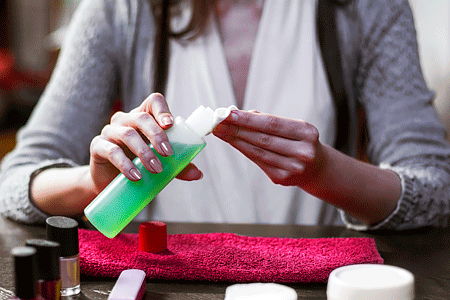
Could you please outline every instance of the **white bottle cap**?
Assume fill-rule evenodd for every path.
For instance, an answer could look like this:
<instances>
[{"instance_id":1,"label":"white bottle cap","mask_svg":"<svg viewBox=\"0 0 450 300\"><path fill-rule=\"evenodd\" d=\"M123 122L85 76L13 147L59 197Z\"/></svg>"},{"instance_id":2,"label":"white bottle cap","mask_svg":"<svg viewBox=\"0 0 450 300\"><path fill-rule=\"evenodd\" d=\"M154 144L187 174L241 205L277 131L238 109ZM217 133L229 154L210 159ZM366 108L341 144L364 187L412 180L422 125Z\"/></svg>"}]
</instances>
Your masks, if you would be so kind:
<instances>
[{"instance_id":1,"label":"white bottle cap","mask_svg":"<svg viewBox=\"0 0 450 300\"><path fill-rule=\"evenodd\" d=\"M212 125L214 117L214 112L210 107L205 107L201 105L186 119L185 124L191 129L200 137L207 135L212 129Z\"/></svg>"},{"instance_id":2,"label":"white bottle cap","mask_svg":"<svg viewBox=\"0 0 450 300\"><path fill-rule=\"evenodd\" d=\"M338 268L332 271L328 279L327 292L327 300L377 300L381 299L386 300L410 300L414 299L414 277L412 273L404 269L398 267L386 265L366 264L359 264L355 265L351 265Z\"/></svg>"},{"instance_id":3,"label":"white bottle cap","mask_svg":"<svg viewBox=\"0 0 450 300\"><path fill-rule=\"evenodd\" d=\"M289 300L297 300L298 296L296 292L293 288L279 284L273 283L249 283L245 284L235 284L227 287L225 294L225 300Z\"/></svg>"}]
</instances>

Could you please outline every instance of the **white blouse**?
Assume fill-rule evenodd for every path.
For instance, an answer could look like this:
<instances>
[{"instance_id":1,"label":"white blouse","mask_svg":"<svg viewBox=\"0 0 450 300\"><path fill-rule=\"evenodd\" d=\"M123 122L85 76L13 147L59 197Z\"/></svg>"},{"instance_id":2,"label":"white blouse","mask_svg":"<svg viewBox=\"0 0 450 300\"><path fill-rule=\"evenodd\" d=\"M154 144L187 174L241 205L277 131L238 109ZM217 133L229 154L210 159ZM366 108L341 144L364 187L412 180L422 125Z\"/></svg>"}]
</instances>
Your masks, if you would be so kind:
<instances>
[{"instance_id":1,"label":"white blouse","mask_svg":"<svg viewBox=\"0 0 450 300\"><path fill-rule=\"evenodd\" d=\"M290 118L305 120L318 127L321 143L333 145L335 137L335 113L316 35L315 16L316 0L265 0L254 43L248 70L242 104L237 101L224 47L217 20L210 22L206 34L191 42L171 41L169 72L166 98L174 116L180 115L186 117L200 105L216 108L237 105L244 110L254 109L262 112ZM274 184L257 165L229 145L212 135L205 137L207 145L193 161L205 175L200 181L188 182L175 179L149 204L150 211L141 213L137 218L169 221L242 223L299 224L317 224L324 203L296 187L286 187Z\"/></svg>"}]
</instances>

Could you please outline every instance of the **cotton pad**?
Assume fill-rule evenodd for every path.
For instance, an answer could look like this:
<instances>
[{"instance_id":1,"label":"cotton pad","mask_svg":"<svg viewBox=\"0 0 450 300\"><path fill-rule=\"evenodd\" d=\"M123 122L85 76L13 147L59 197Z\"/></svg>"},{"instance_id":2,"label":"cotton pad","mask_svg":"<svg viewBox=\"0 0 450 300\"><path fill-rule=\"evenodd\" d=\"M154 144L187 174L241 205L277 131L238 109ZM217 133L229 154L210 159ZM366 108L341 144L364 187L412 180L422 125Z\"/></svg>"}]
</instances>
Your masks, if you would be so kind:
<instances>
[{"instance_id":1,"label":"cotton pad","mask_svg":"<svg viewBox=\"0 0 450 300\"><path fill-rule=\"evenodd\" d=\"M227 287L225 295L225 300L275 300L273 299L282 300L297 300L298 296L296 292L293 288L279 284L273 283L250 283L246 284L235 284Z\"/></svg>"}]
</instances>

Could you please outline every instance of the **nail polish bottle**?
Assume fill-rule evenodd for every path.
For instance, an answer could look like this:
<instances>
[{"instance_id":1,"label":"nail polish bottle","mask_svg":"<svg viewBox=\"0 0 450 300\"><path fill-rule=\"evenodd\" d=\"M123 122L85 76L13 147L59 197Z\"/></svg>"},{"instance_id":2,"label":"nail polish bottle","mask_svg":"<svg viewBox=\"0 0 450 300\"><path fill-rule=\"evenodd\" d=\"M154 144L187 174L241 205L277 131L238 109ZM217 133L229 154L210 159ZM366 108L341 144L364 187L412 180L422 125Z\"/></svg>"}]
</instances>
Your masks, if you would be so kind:
<instances>
[{"instance_id":1,"label":"nail polish bottle","mask_svg":"<svg viewBox=\"0 0 450 300\"><path fill-rule=\"evenodd\" d=\"M30 239L26 241L26 246L36 248L37 268L37 273L38 293L43 299L50 300L59 300L61 295L60 292L61 288L60 267L59 261L60 251L60 244L56 242L42 239Z\"/></svg>"},{"instance_id":2,"label":"nail polish bottle","mask_svg":"<svg viewBox=\"0 0 450 300\"><path fill-rule=\"evenodd\" d=\"M31 247L20 246L12 249L11 252L14 262L15 286L15 296L8 299L13 300L42 299L38 296L37 289L37 268L36 249Z\"/></svg>"},{"instance_id":3,"label":"nail polish bottle","mask_svg":"<svg viewBox=\"0 0 450 300\"><path fill-rule=\"evenodd\" d=\"M152 201L157 194L180 172L188 165L191 161L206 145L204 136L210 133L216 125L230 114L232 107L213 110L209 107L199 106L186 120L180 116L176 117L175 121L172 127L165 131L175 154L165 157L160 155L150 146L162 164L163 171L155 175L146 169L138 157L133 162L142 174L142 178L135 182L129 180L121 173L84 209L85 215L92 225L103 234L109 238L113 238L122 231L141 210Z\"/></svg>"},{"instance_id":4,"label":"nail polish bottle","mask_svg":"<svg viewBox=\"0 0 450 300\"><path fill-rule=\"evenodd\" d=\"M47 239L58 242L61 248L60 257L61 290L61 296L70 296L79 294L81 290L80 283L80 272L79 249L78 227L78 223L76 220L66 217L61 216L47 217L46 223Z\"/></svg>"}]
</instances>

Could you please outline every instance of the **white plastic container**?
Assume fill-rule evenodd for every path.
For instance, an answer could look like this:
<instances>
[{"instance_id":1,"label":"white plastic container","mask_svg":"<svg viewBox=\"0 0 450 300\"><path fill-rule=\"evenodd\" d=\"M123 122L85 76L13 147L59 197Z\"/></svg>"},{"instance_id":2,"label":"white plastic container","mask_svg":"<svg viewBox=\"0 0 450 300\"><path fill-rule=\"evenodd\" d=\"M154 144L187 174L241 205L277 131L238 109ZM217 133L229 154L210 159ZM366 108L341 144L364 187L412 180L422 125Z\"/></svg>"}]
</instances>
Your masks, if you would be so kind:
<instances>
[{"instance_id":1,"label":"white plastic container","mask_svg":"<svg viewBox=\"0 0 450 300\"><path fill-rule=\"evenodd\" d=\"M359 264L341 267L334 270L330 273L327 286L327 300L410 300L414 299L414 277L412 273L404 269L398 267L387 265L365 264Z\"/></svg>"}]
</instances>

